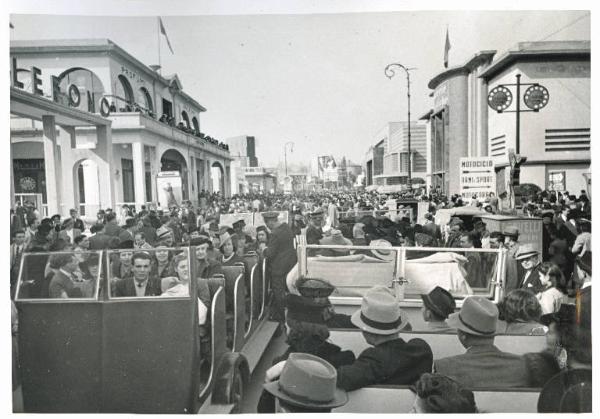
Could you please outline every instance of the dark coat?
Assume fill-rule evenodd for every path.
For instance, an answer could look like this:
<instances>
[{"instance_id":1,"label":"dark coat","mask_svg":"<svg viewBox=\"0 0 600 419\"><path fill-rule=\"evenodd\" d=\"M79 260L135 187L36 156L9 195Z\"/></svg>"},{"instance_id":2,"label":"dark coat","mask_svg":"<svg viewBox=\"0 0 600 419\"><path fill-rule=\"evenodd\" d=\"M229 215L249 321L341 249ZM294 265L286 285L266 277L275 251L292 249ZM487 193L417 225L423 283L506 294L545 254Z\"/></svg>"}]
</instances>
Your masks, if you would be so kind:
<instances>
[{"instance_id":1,"label":"dark coat","mask_svg":"<svg viewBox=\"0 0 600 419\"><path fill-rule=\"evenodd\" d=\"M523 277L521 279L519 288L531 290L534 294L541 292L545 289L544 288L541 283L539 276L540 268L540 263L531 271L531 273L525 281L525 273L523 273Z\"/></svg>"},{"instance_id":2,"label":"dark coat","mask_svg":"<svg viewBox=\"0 0 600 419\"><path fill-rule=\"evenodd\" d=\"M440 226L434 223L427 223L422 226L423 232L429 235L435 239L436 241L440 242L442 239L441 229Z\"/></svg>"},{"instance_id":3,"label":"dark coat","mask_svg":"<svg viewBox=\"0 0 600 419\"><path fill-rule=\"evenodd\" d=\"M99 232L93 236L91 236L89 240L90 244L90 250L100 250L107 249L111 238L112 237L102 232Z\"/></svg>"},{"instance_id":4,"label":"dark coat","mask_svg":"<svg viewBox=\"0 0 600 419\"><path fill-rule=\"evenodd\" d=\"M268 266L271 274L277 276L285 276L293 267L297 261L297 255L293 245L294 237L293 233L290 228L286 223L283 223L273 230L268 243L268 247L265 251L265 255L268 260Z\"/></svg>"},{"instance_id":5,"label":"dark coat","mask_svg":"<svg viewBox=\"0 0 600 419\"><path fill-rule=\"evenodd\" d=\"M432 371L433 355L430 347L423 339L413 339L407 342L402 339L398 338L364 350L352 365L344 366L337 369L338 376L337 386L347 391L351 391L367 386L379 384L387 384L402 385L413 384L424 373Z\"/></svg>"},{"instance_id":6,"label":"dark coat","mask_svg":"<svg viewBox=\"0 0 600 419\"><path fill-rule=\"evenodd\" d=\"M114 222L110 222L106 223L104 227L104 233L109 236L118 237L121 233L123 229L119 225Z\"/></svg>"},{"instance_id":7,"label":"dark coat","mask_svg":"<svg viewBox=\"0 0 600 419\"><path fill-rule=\"evenodd\" d=\"M128 278L120 279L116 281L115 288L115 297L136 297L136 293L134 281L133 276ZM145 296L160 296L162 292L160 283L159 279L153 276L150 276L147 283L145 291Z\"/></svg>"},{"instance_id":8,"label":"dark coat","mask_svg":"<svg viewBox=\"0 0 600 419\"><path fill-rule=\"evenodd\" d=\"M497 387L501 388L514 387L528 387L529 379L524 359L519 355L503 352L493 345L471 346L464 354L440 359L435 361L435 372L452 378L468 388Z\"/></svg>"}]
</instances>

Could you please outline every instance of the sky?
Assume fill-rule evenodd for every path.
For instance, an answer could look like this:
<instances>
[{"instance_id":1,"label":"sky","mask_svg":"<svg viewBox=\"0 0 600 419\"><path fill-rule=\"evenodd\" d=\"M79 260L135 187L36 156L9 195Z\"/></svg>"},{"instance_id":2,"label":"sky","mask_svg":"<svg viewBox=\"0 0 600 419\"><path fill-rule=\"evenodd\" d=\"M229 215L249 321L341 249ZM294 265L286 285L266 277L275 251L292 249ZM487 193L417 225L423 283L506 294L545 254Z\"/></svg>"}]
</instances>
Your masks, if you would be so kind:
<instances>
[{"instance_id":1,"label":"sky","mask_svg":"<svg viewBox=\"0 0 600 419\"><path fill-rule=\"evenodd\" d=\"M566 11L414 11L292 14L202 15L173 16L179 10L175 7L161 17L175 54L170 53L163 36L161 42L162 75L178 73L184 90L208 110L200 116L201 131L221 140L238 135L256 136L258 161L264 166L274 166L283 160L285 142L294 141L293 153L288 153L289 163L311 163L315 168L318 155L345 156L355 162L360 163L378 131L389 121L406 120L406 79L403 73L390 80L384 74L384 67L393 61L416 69L411 72L411 111L413 120L431 109L432 100L426 83L443 70L444 41L448 29L451 45L449 56L450 67L463 64L480 50L497 50L499 54L521 41L590 39L590 10ZM147 65L158 63L157 16L86 16L39 14L11 14L10 20L14 27L10 32L10 40L36 39L109 38ZM103 14L115 14L112 8Z\"/></svg>"}]
</instances>

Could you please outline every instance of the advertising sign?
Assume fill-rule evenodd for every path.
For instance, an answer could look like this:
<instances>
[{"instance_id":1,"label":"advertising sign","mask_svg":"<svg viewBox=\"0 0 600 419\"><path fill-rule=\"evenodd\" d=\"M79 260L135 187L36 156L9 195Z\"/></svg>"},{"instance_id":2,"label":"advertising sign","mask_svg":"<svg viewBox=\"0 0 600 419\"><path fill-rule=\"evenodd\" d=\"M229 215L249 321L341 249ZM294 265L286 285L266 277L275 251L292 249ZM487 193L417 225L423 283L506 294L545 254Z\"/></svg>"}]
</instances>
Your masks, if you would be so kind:
<instances>
[{"instance_id":1,"label":"advertising sign","mask_svg":"<svg viewBox=\"0 0 600 419\"><path fill-rule=\"evenodd\" d=\"M559 171L555 172L548 172L548 190L553 191L562 192L566 190L565 183L566 185L566 175L565 171Z\"/></svg>"},{"instance_id":2,"label":"advertising sign","mask_svg":"<svg viewBox=\"0 0 600 419\"><path fill-rule=\"evenodd\" d=\"M496 182L493 159L487 157L466 157L460 159L460 188L462 199L470 199L474 194L479 200L489 196L490 192L496 194Z\"/></svg>"},{"instance_id":3,"label":"advertising sign","mask_svg":"<svg viewBox=\"0 0 600 419\"><path fill-rule=\"evenodd\" d=\"M172 208L180 205L182 201L182 181L180 173L177 171L168 171L164 172L158 172L156 181L158 196L158 204L160 208Z\"/></svg>"}]
</instances>

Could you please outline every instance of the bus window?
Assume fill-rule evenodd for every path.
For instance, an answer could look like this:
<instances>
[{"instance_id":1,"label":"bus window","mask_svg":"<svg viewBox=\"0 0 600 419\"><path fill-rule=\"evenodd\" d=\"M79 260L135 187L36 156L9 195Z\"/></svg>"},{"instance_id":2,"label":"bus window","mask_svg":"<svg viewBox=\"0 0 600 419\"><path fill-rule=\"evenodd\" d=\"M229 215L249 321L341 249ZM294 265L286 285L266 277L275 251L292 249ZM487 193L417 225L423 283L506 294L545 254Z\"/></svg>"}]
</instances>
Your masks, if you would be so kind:
<instances>
[{"instance_id":1,"label":"bus window","mask_svg":"<svg viewBox=\"0 0 600 419\"><path fill-rule=\"evenodd\" d=\"M17 288L16 301L49 299L56 300L62 299L77 300L97 300L99 285L101 281L101 251L69 251L67 252L56 252L24 253Z\"/></svg>"},{"instance_id":2,"label":"bus window","mask_svg":"<svg viewBox=\"0 0 600 419\"><path fill-rule=\"evenodd\" d=\"M187 248L171 248L160 246L152 249L138 250L128 249L112 250L107 253L107 257L109 281L109 295L111 299L118 298L166 298L189 297L190 279L190 269L189 252Z\"/></svg>"}]
</instances>

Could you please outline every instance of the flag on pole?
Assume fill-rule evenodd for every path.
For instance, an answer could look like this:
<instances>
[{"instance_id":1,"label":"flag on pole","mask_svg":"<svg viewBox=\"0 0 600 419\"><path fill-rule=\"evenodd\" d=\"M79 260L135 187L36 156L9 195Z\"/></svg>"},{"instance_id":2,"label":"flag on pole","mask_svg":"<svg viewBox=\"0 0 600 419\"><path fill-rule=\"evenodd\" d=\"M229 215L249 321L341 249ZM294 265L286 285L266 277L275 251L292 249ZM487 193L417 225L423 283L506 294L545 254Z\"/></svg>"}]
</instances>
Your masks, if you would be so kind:
<instances>
[{"instance_id":1,"label":"flag on pole","mask_svg":"<svg viewBox=\"0 0 600 419\"><path fill-rule=\"evenodd\" d=\"M451 47L449 36L448 28L447 28L445 44L444 53L444 67L447 68L448 66L449 51Z\"/></svg>"},{"instance_id":2,"label":"flag on pole","mask_svg":"<svg viewBox=\"0 0 600 419\"><path fill-rule=\"evenodd\" d=\"M165 29L161 18L159 16L159 21L160 31L165 37L167 44L172 54L174 54L174 52L172 48L168 37Z\"/></svg>"}]
</instances>

